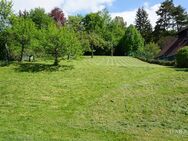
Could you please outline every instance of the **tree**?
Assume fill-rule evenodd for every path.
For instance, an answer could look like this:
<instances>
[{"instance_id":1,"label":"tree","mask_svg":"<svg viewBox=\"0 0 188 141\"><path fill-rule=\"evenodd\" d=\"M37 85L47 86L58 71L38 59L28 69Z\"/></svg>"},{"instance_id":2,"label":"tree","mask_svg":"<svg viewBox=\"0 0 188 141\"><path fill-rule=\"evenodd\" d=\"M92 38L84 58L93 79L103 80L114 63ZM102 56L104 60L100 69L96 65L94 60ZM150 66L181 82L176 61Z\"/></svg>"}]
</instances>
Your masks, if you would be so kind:
<instances>
[{"instance_id":1,"label":"tree","mask_svg":"<svg viewBox=\"0 0 188 141\"><path fill-rule=\"evenodd\" d=\"M174 36L177 32L178 31L182 28L188 25L188 17L187 13L183 7L179 5L177 6L174 5L173 0L165 0L161 5L158 11L156 12L159 17L159 18L156 23L155 30L153 33L154 37L154 40L157 42L161 37L170 36Z\"/></svg>"},{"instance_id":2,"label":"tree","mask_svg":"<svg viewBox=\"0 0 188 141\"><path fill-rule=\"evenodd\" d=\"M53 55L54 57L54 64L56 67L59 63L59 62L58 58L60 54L58 53L61 52L62 52L63 48L60 38L62 37L60 36L64 36L60 33L62 33L59 27L58 28L56 24L52 24L50 25L49 26L47 30L43 30L43 33L41 34L45 35L42 37L44 37L42 41L41 42L42 46L45 48L46 52Z\"/></svg>"},{"instance_id":3,"label":"tree","mask_svg":"<svg viewBox=\"0 0 188 141\"><path fill-rule=\"evenodd\" d=\"M75 15L77 16L70 16L68 17L67 26L71 28L76 32L80 32L84 30L84 24L83 26L82 21L84 17L80 15Z\"/></svg>"},{"instance_id":4,"label":"tree","mask_svg":"<svg viewBox=\"0 0 188 141\"><path fill-rule=\"evenodd\" d=\"M139 47L137 52L137 56L147 59L153 59L158 55L160 51L160 47L155 43L153 42L149 42L151 43L144 45L146 46Z\"/></svg>"},{"instance_id":5,"label":"tree","mask_svg":"<svg viewBox=\"0 0 188 141\"><path fill-rule=\"evenodd\" d=\"M94 48L96 51L96 53L100 54L105 55L110 53L112 57L114 55L114 51L119 42L123 36L125 31L125 24L123 18L119 17L117 17L114 19L112 19L109 13L106 9L103 10L96 13L92 13L87 15L86 16L83 20L84 26L86 30L90 36L89 40L90 38L91 52ZM93 51L92 53L92 58L93 56Z\"/></svg>"},{"instance_id":6,"label":"tree","mask_svg":"<svg viewBox=\"0 0 188 141\"><path fill-rule=\"evenodd\" d=\"M124 22L122 22L123 18L119 17L115 17L110 23L108 27L106 32L107 32L106 38L107 36L107 41L108 45L111 50L111 56L113 56L115 51L117 50L117 47L120 41L123 37L125 33L125 28L126 30Z\"/></svg>"},{"instance_id":7,"label":"tree","mask_svg":"<svg viewBox=\"0 0 188 141\"><path fill-rule=\"evenodd\" d=\"M172 27L173 25L172 16L171 12L172 14L172 11L174 8L173 0L166 0L162 3L161 4L161 5L158 11L156 12L159 17L160 15L160 17L156 23L157 23L156 27L161 30L166 31L170 30Z\"/></svg>"},{"instance_id":8,"label":"tree","mask_svg":"<svg viewBox=\"0 0 188 141\"><path fill-rule=\"evenodd\" d=\"M12 1L2 0L0 0L0 32L4 31L6 28L10 26L10 17L12 13Z\"/></svg>"},{"instance_id":9,"label":"tree","mask_svg":"<svg viewBox=\"0 0 188 141\"><path fill-rule=\"evenodd\" d=\"M173 11L172 9L172 14L174 22L175 22L174 25L175 30L179 31L179 30L188 25L188 15L184 8L180 5L176 6L178 7L174 7Z\"/></svg>"},{"instance_id":10,"label":"tree","mask_svg":"<svg viewBox=\"0 0 188 141\"><path fill-rule=\"evenodd\" d=\"M66 24L67 27L73 29L75 33L76 33L78 38L80 41L82 48L82 49L84 52L88 52L91 51L90 48L89 38L85 29L83 22L82 22L84 17L80 15L75 15L77 16L69 16L68 20Z\"/></svg>"},{"instance_id":11,"label":"tree","mask_svg":"<svg viewBox=\"0 0 188 141\"><path fill-rule=\"evenodd\" d=\"M34 8L36 9L32 9L29 13L29 19L30 17L35 24L38 29L47 28L48 28L48 25L52 23L52 18L48 17L50 16L46 14L44 9L42 8Z\"/></svg>"},{"instance_id":12,"label":"tree","mask_svg":"<svg viewBox=\"0 0 188 141\"><path fill-rule=\"evenodd\" d=\"M156 12L159 17L159 19L157 20L154 33L153 33L155 38L153 39L156 41L158 41L160 37L165 36L174 35L174 32L171 32L172 28L173 30L174 24L173 18L172 16L172 12L174 8L173 0L164 0L166 1L162 2L160 7L158 11Z\"/></svg>"},{"instance_id":13,"label":"tree","mask_svg":"<svg viewBox=\"0 0 188 141\"><path fill-rule=\"evenodd\" d=\"M66 55L67 55L67 59L70 60L72 58L76 58L81 55L83 54L83 50L81 44L81 42L80 42L78 37L77 36L76 32L71 28L65 26L65 28L64 26L61 30L61 34L64 35L60 37L60 42L62 43L63 49L63 54Z\"/></svg>"},{"instance_id":14,"label":"tree","mask_svg":"<svg viewBox=\"0 0 188 141\"><path fill-rule=\"evenodd\" d=\"M91 13L85 16L82 21L86 32L87 32L89 41L90 43L91 57L93 58L94 53L94 49L101 48L105 47L104 46L104 40L101 35L102 30L101 29L101 28L103 25L102 19L99 13L99 12L95 13Z\"/></svg>"},{"instance_id":15,"label":"tree","mask_svg":"<svg viewBox=\"0 0 188 141\"><path fill-rule=\"evenodd\" d=\"M141 8L139 8L136 15L136 21L135 19L136 23L136 24L135 26L139 32L140 32L142 36L145 40L146 44L147 43L151 41L152 30L152 26L148 18L148 14L147 13L144 9L143 7Z\"/></svg>"},{"instance_id":16,"label":"tree","mask_svg":"<svg viewBox=\"0 0 188 141\"><path fill-rule=\"evenodd\" d=\"M29 47L31 44L34 38L36 27L35 29L35 24L33 23L31 19L22 17L14 17L12 21L12 26L10 30L11 35L15 44L17 44L21 46L21 50L20 57L19 61L22 61L25 49Z\"/></svg>"},{"instance_id":17,"label":"tree","mask_svg":"<svg viewBox=\"0 0 188 141\"><path fill-rule=\"evenodd\" d=\"M9 49L7 44L8 40L8 34L7 29L10 28L11 24L10 22L10 18L12 14L12 1L2 0L0 0L0 59L4 59L4 57L7 63L9 60Z\"/></svg>"},{"instance_id":18,"label":"tree","mask_svg":"<svg viewBox=\"0 0 188 141\"><path fill-rule=\"evenodd\" d=\"M139 32L135 27L136 26L130 25L125 32L124 38L123 40L123 44L125 48L124 53L124 54L131 55L135 55L137 50L139 49L137 48L143 48L144 46L144 40Z\"/></svg>"},{"instance_id":19,"label":"tree","mask_svg":"<svg viewBox=\"0 0 188 141\"><path fill-rule=\"evenodd\" d=\"M58 26L63 26L65 24L66 20L64 13L60 8L55 8L51 11L50 15L56 22Z\"/></svg>"}]
</instances>

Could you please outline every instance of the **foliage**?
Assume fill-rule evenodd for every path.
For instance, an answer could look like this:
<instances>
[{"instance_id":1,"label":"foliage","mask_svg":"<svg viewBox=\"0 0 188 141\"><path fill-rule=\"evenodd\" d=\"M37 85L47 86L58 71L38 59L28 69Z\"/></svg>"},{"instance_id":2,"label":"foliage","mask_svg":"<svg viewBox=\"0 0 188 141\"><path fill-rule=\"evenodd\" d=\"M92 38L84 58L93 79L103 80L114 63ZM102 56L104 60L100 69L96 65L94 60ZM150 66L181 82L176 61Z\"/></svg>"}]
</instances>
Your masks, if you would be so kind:
<instances>
[{"instance_id":1,"label":"foliage","mask_svg":"<svg viewBox=\"0 0 188 141\"><path fill-rule=\"evenodd\" d=\"M51 11L50 15L56 22L58 26L63 26L65 24L66 20L64 12L59 8L55 8Z\"/></svg>"},{"instance_id":2,"label":"foliage","mask_svg":"<svg viewBox=\"0 0 188 141\"><path fill-rule=\"evenodd\" d=\"M12 6L13 6L11 1L5 0L0 0L0 32L4 31L7 27L8 26L10 26L10 20L9 19L12 13Z\"/></svg>"},{"instance_id":3,"label":"foliage","mask_svg":"<svg viewBox=\"0 0 188 141\"><path fill-rule=\"evenodd\" d=\"M135 26L139 32L140 32L142 36L145 40L146 43L149 43L152 39L151 34L152 36L152 26L148 18L148 14L143 7L141 8L139 8L136 15L136 24Z\"/></svg>"},{"instance_id":4,"label":"foliage","mask_svg":"<svg viewBox=\"0 0 188 141\"><path fill-rule=\"evenodd\" d=\"M168 35L174 35L178 30L186 25L188 18L184 8L180 6L175 6L172 0L167 0L161 4L160 8L157 12L160 18L157 22L154 32L152 34L152 27L148 19L148 15L144 8L139 8L137 12L136 21L136 28L132 25L127 28L126 23L122 17L116 17L112 19L111 15L107 9L102 10L94 13L90 13L84 16L78 15L74 16L70 16L66 20L63 10L59 8L54 8L48 15L43 8L36 8L29 11L21 11L17 14L13 16L12 7L12 2L7 0L0 0L1 5L0 8L0 44L1 50L0 55L0 59L4 59L9 60L13 55L13 58L18 58L18 53L21 61L24 53L37 55L37 57L41 57L51 55L56 56L56 63L58 56L68 56L68 58L74 58L83 54L90 54L94 55L94 51L98 55L136 55L140 51L144 50L144 43L149 43L152 39L162 47L167 40L162 40ZM155 51L151 50L150 53Z\"/></svg>"},{"instance_id":5,"label":"foliage","mask_svg":"<svg viewBox=\"0 0 188 141\"><path fill-rule=\"evenodd\" d=\"M48 14L45 13L45 9L41 8L34 8L36 9L31 9L30 13L29 11L29 16L35 24L38 29L43 29L43 28L47 29L48 28L48 24L49 26L52 22L52 19L50 18Z\"/></svg>"},{"instance_id":6,"label":"foliage","mask_svg":"<svg viewBox=\"0 0 188 141\"><path fill-rule=\"evenodd\" d=\"M63 54L68 56L68 60L72 58L76 58L82 55L83 53L82 47L80 42L75 31L74 30L70 28L65 26L65 28L64 26L61 30L62 33L60 34L64 35L60 37L60 41L62 42L63 50Z\"/></svg>"},{"instance_id":7,"label":"foliage","mask_svg":"<svg viewBox=\"0 0 188 141\"><path fill-rule=\"evenodd\" d=\"M158 11L156 12L159 17L159 19L157 20L154 33L155 37L155 41L158 41L161 37L162 36L167 36L177 34L175 33L184 27L187 26L188 22L188 15L184 8L181 6L180 5L176 6L174 5L173 0L164 0L166 1L162 2L160 7Z\"/></svg>"},{"instance_id":8,"label":"foliage","mask_svg":"<svg viewBox=\"0 0 188 141\"><path fill-rule=\"evenodd\" d=\"M156 64L166 66L175 66L175 61L168 61L164 60L152 59L148 59L143 57L137 56L136 57L136 58L142 61L152 64Z\"/></svg>"},{"instance_id":9,"label":"foliage","mask_svg":"<svg viewBox=\"0 0 188 141\"><path fill-rule=\"evenodd\" d=\"M61 40L61 36L63 36L61 30L61 28L58 28L55 24L51 24L48 28L47 30L43 30L43 33L44 37L42 43L42 44L45 48L47 52L53 56L54 56L54 65L58 65L59 60L58 59L59 56L63 54L58 53L61 52L62 52L63 48Z\"/></svg>"},{"instance_id":10,"label":"foliage","mask_svg":"<svg viewBox=\"0 0 188 141\"><path fill-rule=\"evenodd\" d=\"M82 21L86 31L88 33L90 42L91 52L93 49L91 48L94 48L95 49L97 54L109 55L110 53L113 57L114 53L114 51L118 45L121 39L123 38L125 30L125 24L122 17L117 17L114 19L112 19L109 13L106 9L103 10L96 13L91 13L85 16L85 17Z\"/></svg>"},{"instance_id":11,"label":"foliage","mask_svg":"<svg viewBox=\"0 0 188 141\"><path fill-rule=\"evenodd\" d=\"M157 56L155 55L158 55L160 51L160 47L156 44L153 42L149 42L151 43L147 44L143 47L138 48L137 55L141 57L143 57L147 59L153 59Z\"/></svg>"},{"instance_id":12,"label":"foliage","mask_svg":"<svg viewBox=\"0 0 188 141\"><path fill-rule=\"evenodd\" d=\"M9 32L10 32L12 39L10 42L11 42L11 44L19 46L20 54L20 61L22 61L25 49L30 47L29 46L33 43L32 42L34 39L35 32L36 30L35 25L31 19L23 17L14 17L12 20L12 26Z\"/></svg>"},{"instance_id":13,"label":"foliage","mask_svg":"<svg viewBox=\"0 0 188 141\"><path fill-rule=\"evenodd\" d=\"M71 28L76 32L80 32L84 30L84 24L83 26L82 21L84 17L80 15L75 15L77 16L69 16L67 21L67 25L70 29Z\"/></svg>"},{"instance_id":14,"label":"foliage","mask_svg":"<svg viewBox=\"0 0 188 141\"><path fill-rule=\"evenodd\" d=\"M108 33L105 36L106 40L108 44L107 44L109 48L111 51L111 56L113 56L115 51L117 51L117 48L120 41L123 37L125 33L125 25L123 21L123 18L121 17L116 17L112 20L111 20L107 27L106 32Z\"/></svg>"},{"instance_id":15,"label":"foliage","mask_svg":"<svg viewBox=\"0 0 188 141\"><path fill-rule=\"evenodd\" d=\"M13 13L12 10L12 6L13 6L11 1L4 0L0 0L0 60L5 60L7 62L9 61L10 57L8 43L7 44L8 40L8 36L9 36L7 31L10 26L11 26L10 23L10 18Z\"/></svg>"},{"instance_id":16,"label":"foliage","mask_svg":"<svg viewBox=\"0 0 188 141\"><path fill-rule=\"evenodd\" d=\"M78 40L79 38L82 48L82 50L85 52L89 52L91 51L90 46L89 37L86 30L85 31L85 26L83 25L83 21L82 23L84 17L80 15L75 15L77 16L69 16L66 26L72 29L76 32L77 32Z\"/></svg>"},{"instance_id":17,"label":"foliage","mask_svg":"<svg viewBox=\"0 0 188 141\"><path fill-rule=\"evenodd\" d=\"M139 48L143 48L144 46L144 40L141 35L136 28L132 25L130 25L125 32L123 46L124 44L125 50L125 54L128 55L136 55L136 53Z\"/></svg>"},{"instance_id":18,"label":"foliage","mask_svg":"<svg viewBox=\"0 0 188 141\"><path fill-rule=\"evenodd\" d=\"M178 51L178 52L176 56L176 62L178 67L183 68L188 68L188 46L184 47Z\"/></svg>"},{"instance_id":19,"label":"foliage","mask_svg":"<svg viewBox=\"0 0 188 141\"><path fill-rule=\"evenodd\" d=\"M188 15L185 9L180 5L177 6L172 9L172 14L174 22L175 20L174 27L175 29L179 31L180 30L184 27L186 27L188 24Z\"/></svg>"},{"instance_id":20,"label":"foliage","mask_svg":"<svg viewBox=\"0 0 188 141\"><path fill-rule=\"evenodd\" d=\"M86 32L88 36L88 38L90 45L90 50L92 54L92 58L93 57L94 51L94 49L103 48L105 44L105 42L102 35L102 29L103 25L102 24L103 21L102 17L101 17L99 12L95 13L92 13L88 14L84 17L82 21Z\"/></svg>"}]
</instances>

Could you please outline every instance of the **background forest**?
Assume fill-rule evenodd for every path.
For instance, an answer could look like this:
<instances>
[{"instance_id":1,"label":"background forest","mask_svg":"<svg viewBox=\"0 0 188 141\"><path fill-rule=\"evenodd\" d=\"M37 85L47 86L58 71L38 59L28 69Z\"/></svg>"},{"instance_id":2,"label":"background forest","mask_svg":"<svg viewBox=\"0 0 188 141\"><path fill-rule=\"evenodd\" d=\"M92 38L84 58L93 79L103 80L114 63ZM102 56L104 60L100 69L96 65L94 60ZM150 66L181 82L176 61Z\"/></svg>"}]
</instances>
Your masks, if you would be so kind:
<instances>
[{"instance_id":1,"label":"background forest","mask_svg":"<svg viewBox=\"0 0 188 141\"><path fill-rule=\"evenodd\" d=\"M21 11L18 13L13 13L12 6L13 6L11 1L1 0L0 4L0 59L7 61L16 60L20 61L25 60L27 56L42 57L54 56L54 64L58 64L58 57L63 57L69 59L73 59L85 55L98 55L135 56L150 59L155 58L162 48L168 44L174 38L172 38L177 32L188 24L188 15L185 10L181 5L175 6L172 0L165 0L156 12L159 17L154 28L152 26L148 18L148 14L144 8L142 7L138 9L135 19L135 25L128 26L122 17L116 17L112 19L107 9L95 13L91 13L84 15L68 16L66 19L62 9L58 8L54 8L50 13L46 13L43 8L36 8L29 11Z\"/></svg>"}]
</instances>

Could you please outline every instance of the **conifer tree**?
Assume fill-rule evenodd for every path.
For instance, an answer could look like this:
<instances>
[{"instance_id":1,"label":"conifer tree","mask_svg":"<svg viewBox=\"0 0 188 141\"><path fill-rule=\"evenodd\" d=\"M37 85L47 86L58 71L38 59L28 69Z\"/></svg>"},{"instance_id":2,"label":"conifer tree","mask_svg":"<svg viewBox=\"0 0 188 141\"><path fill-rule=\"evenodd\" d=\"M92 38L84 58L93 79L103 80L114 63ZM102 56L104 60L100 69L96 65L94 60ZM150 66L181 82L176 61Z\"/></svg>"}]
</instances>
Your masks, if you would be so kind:
<instances>
[{"instance_id":1,"label":"conifer tree","mask_svg":"<svg viewBox=\"0 0 188 141\"><path fill-rule=\"evenodd\" d=\"M152 26L148 18L148 13L144 10L143 6L142 8L139 8L136 15L136 25L135 25L137 29L141 34L142 36L145 40L146 43L147 41L147 43L151 41Z\"/></svg>"}]
</instances>

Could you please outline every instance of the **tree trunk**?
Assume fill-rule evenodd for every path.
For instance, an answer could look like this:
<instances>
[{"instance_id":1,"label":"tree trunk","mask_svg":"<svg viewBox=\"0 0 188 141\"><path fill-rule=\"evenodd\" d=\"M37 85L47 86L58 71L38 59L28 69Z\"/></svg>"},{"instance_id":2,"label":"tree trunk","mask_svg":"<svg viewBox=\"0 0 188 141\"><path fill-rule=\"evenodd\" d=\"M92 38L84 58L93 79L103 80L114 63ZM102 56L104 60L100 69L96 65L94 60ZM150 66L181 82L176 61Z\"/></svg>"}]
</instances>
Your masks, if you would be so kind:
<instances>
[{"instance_id":1,"label":"tree trunk","mask_svg":"<svg viewBox=\"0 0 188 141\"><path fill-rule=\"evenodd\" d=\"M93 45L91 45L91 58L95 57L94 56L94 52Z\"/></svg>"},{"instance_id":2,"label":"tree trunk","mask_svg":"<svg viewBox=\"0 0 188 141\"><path fill-rule=\"evenodd\" d=\"M111 51L111 56L115 55L114 54L114 48L112 46Z\"/></svg>"},{"instance_id":3,"label":"tree trunk","mask_svg":"<svg viewBox=\"0 0 188 141\"><path fill-rule=\"evenodd\" d=\"M21 54L19 62L20 60L20 63L23 59L24 49L24 43L22 43Z\"/></svg>"},{"instance_id":4,"label":"tree trunk","mask_svg":"<svg viewBox=\"0 0 188 141\"><path fill-rule=\"evenodd\" d=\"M8 65L9 59L9 50L6 42L5 45L5 52L6 52L5 56L5 60Z\"/></svg>"},{"instance_id":5,"label":"tree trunk","mask_svg":"<svg viewBox=\"0 0 188 141\"><path fill-rule=\"evenodd\" d=\"M58 48L55 48L54 55L54 65L57 66L58 66Z\"/></svg>"},{"instance_id":6,"label":"tree trunk","mask_svg":"<svg viewBox=\"0 0 188 141\"><path fill-rule=\"evenodd\" d=\"M67 59L70 60L70 54L69 52Z\"/></svg>"}]
</instances>

